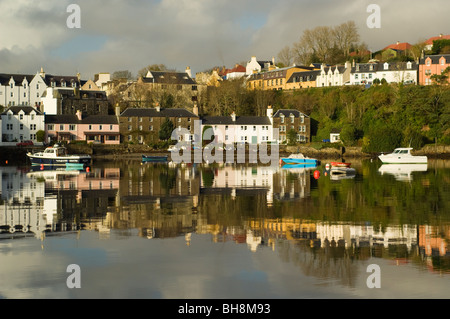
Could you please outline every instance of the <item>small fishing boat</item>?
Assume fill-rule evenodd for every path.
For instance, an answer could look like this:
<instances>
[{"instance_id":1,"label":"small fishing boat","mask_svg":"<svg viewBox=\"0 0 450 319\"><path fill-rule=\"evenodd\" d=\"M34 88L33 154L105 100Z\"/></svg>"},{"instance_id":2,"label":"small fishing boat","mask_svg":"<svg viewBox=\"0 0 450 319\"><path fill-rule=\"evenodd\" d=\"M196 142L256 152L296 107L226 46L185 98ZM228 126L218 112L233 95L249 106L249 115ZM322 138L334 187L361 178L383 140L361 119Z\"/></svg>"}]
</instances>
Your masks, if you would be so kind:
<instances>
[{"instance_id":1,"label":"small fishing boat","mask_svg":"<svg viewBox=\"0 0 450 319\"><path fill-rule=\"evenodd\" d=\"M57 144L56 143L53 147L48 147L42 152L38 152L33 154L28 151L27 155L30 160L32 165L39 165L61 167L66 167L67 163L74 164L81 164L86 165L91 162L91 155L69 155L66 148Z\"/></svg>"},{"instance_id":2,"label":"small fishing boat","mask_svg":"<svg viewBox=\"0 0 450 319\"><path fill-rule=\"evenodd\" d=\"M351 165L351 163L341 162L332 162L330 163L332 167L350 167Z\"/></svg>"},{"instance_id":3,"label":"small fishing boat","mask_svg":"<svg viewBox=\"0 0 450 319\"><path fill-rule=\"evenodd\" d=\"M168 158L168 156L152 156L142 155L142 162L159 162L159 163L163 162L167 162Z\"/></svg>"},{"instance_id":4,"label":"small fishing boat","mask_svg":"<svg viewBox=\"0 0 450 319\"><path fill-rule=\"evenodd\" d=\"M386 164L422 164L427 163L427 156L415 156L411 154L411 152L412 148L396 148L392 153L388 154L382 154L378 156L381 161Z\"/></svg>"},{"instance_id":5,"label":"small fishing boat","mask_svg":"<svg viewBox=\"0 0 450 319\"><path fill-rule=\"evenodd\" d=\"M281 161L287 164L309 164L318 165L318 160L316 159L306 157L302 154L298 153L300 154L291 154L289 157L281 158Z\"/></svg>"}]
</instances>

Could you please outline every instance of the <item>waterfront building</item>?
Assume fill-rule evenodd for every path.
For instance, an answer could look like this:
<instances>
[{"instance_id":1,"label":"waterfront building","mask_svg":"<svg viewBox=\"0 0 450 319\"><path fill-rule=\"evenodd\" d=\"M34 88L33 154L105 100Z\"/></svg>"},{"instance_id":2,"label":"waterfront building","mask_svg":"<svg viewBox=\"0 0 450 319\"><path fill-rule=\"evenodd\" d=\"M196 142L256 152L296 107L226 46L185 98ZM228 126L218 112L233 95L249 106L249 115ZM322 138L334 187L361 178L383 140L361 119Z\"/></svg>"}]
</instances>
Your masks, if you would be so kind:
<instances>
[{"instance_id":1,"label":"waterfront building","mask_svg":"<svg viewBox=\"0 0 450 319\"><path fill-rule=\"evenodd\" d=\"M10 106L1 115L1 129L2 133L1 145L8 146L8 145L12 146L19 142L30 140L35 144L38 144L37 137L37 132L45 129L44 122L44 114L30 106Z\"/></svg>"},{"instance_id":2,"label":"waterfront building","mask_svg":"<svg viewBox=\"0 0 450 319\"><path fill-rule=\"evenodd\" d=\"M342 86L348 84L350 81L351 63L346 61L345 65L326 66L325 63L321 65L320 73L316 77L316 86L319 87Z\"/></svg>"},{"instance_id":3,"label":"waterfront building","mask_svg":"<svg viewBox=\"0 0 450 319\"><path fill-rule=\"evenodd\" d=\"M417 62L409 61L407 62L387 62L381 63L377 62L365 63L353 63L350 75L350 85L363 85L372 84L376 78L380 81L384 80L388 83L418 84L418 67Z\"/></svg>"},{"instance_id":4,"label":"waterfront building","mask_svg":"<svg viewBox=\"0 0 450 319\"><path fill-rule=\"evenodd\" d=\"M46 115L45 120L46 142L61 142L84 141L88 143L105 144L116 145L120 144L120 136L119 123L117 117L114 115L92 115L83 117L81 111L78 111L76 115L67 114L63 115Z\"/></svg>"},{"instance_id":5,"label":"waterfront building","mask_svg":"<svg viewBox=\"0 0 450 319\"><path fill-rule=\"evenodd\" d=\"M278 129L278 143L287 143L287 135L290 130L294 130L297 135L297 141L303 143L307 143L311 141L311 121L310 117L303 113L297 110L291 109L279 109L273 116L272 122L273 124L273 130ZM272 108L268 108L268 113L270 114Z\"/></svg>"},{"instance_id":6,"label":"waterfront building","mask_svg":"<svg viewBox=\"0 0 450 319\"><path fill-rule=\"evenodd\" d=\"M159 141L159 133L161 126L166 119L166 118L172 121L174 128L181 130L181 129L185 129L183 134L179 137L180 141L192 141L194 133L194 121L199 119L197 111L195 111L196 107L194 104L194 113L182 108L162 108L158 105L153 108L129 108L122 112L119 117L120 128L120 132L125 142L132 142L141 144L145 142L148 143Z\"/></svg>"}]
</instances>

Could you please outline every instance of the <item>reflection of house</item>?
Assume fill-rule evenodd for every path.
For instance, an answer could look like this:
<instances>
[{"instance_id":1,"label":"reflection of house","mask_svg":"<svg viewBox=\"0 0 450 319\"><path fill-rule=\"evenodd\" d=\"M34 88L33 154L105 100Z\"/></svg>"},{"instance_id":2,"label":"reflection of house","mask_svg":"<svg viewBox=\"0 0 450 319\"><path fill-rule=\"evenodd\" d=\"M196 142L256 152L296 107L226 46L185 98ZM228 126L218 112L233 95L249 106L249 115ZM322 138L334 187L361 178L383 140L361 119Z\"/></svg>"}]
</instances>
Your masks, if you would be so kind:
<instances>
[{"instance_id":1,"label":"reflection of house","mask_svg":"<svg viewBox=\"0 0 450 319\"><path fill-rule=\"evenodd\" d=\"M46 142L55 141L85 141L89 143L116 144L120 144L120 133L118 120L116 116L108 115L94 115L83 117L82 116L79 110L76 115L45 115L46 137Z\"/></svg>"},{"instance_id":2,"label":"reflection of house","mask_svg":"<svg viewBox=\"0 0 450 319\"><path fill-rule=\"evenodd\" d=\"M450 236L450 226L442 227L430 226L426 225L422 225L418 227L419 247L425 256L446 256L450 253L448 243Z\"/></svg>"},{"instance_id":3,"label":"reflection of house","mask_svg":"<svg viewBox=\"0 0 450 319\"><path fill-rule=\"evenodd\" d=\"M29 106L12 106L5 110L1 115L1 131L2 131L0 144L5 145L14 145L18 142L28 140L32 140L36 145L37 141L37 132L45 129L44 124L44 114L43 114L34 108Z\"/></svg>"}]
</instances>

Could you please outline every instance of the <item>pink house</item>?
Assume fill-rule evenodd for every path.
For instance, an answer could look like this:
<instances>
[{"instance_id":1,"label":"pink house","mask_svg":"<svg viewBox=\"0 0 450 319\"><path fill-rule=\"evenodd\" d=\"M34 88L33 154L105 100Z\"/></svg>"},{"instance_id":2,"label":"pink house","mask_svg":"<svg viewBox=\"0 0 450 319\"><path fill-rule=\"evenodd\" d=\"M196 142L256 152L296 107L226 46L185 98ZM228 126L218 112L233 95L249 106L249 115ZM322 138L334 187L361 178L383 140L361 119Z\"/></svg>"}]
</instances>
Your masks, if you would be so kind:
<instances>
[{"instance_id":1,"label":"pink house","mask_svg":"<svg viewBox=\"0 0 450 319\"><path fill-rule=\"evenodd\" d=\"M433 83L431 76L435 74L439 75L448 67L450 67L450 54L444 54L440 55L432 55L426 56L420 60L419 67L419 85L429 85ZM450 83L450 77L449 80Z\"/></svg>"},{"instance_id":2,"label":"pink house","mask_svg":"<svg viewBox=\"0 0 450 319\"><path fill-rule=\"evenodd\" d=\"M115 144L120 144L120 138L119 125L117 117L112 115L93 115L82 118L81 114L79 111L76 115L45 115L46 138L46 142L57 141L64 141L68 142L75 141L85 141L88 143Z\"/></svg>"}]
</instances>

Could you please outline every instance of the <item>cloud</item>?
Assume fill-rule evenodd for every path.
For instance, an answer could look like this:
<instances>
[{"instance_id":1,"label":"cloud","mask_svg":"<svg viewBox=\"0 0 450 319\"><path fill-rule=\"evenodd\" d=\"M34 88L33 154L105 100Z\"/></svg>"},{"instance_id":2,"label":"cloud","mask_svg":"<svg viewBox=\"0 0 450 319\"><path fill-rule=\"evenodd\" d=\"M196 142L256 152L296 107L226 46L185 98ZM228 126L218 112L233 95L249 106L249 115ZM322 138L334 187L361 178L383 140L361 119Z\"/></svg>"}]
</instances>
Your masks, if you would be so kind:
<instances>
[{"instance_id":1,"label":"cloud","mask_svg":"<svg viewBox=\"0 0 450 319\"><path fill-rule=\"evenodd\" d=\"M394 2L385 0L377 1L381 9L381 29L369 29L365 23L369 14L366 9L372 0L280 0L275 2L266 0L231 1L227 0L136 0L122 1L118 0L76 1L81 9L81 29L67 29L66 21L69 14L66 9L72 0L44 0L37 2L19 1L0 1L0 72L36 73L42 65L47 72L63 74L81 73L83 78L93 77L95 73L127 69L136 74L138 70L150 64L164 64L182 71L188 65L196 73L217 65L232 66L236 63L247 60L253 55L265 60L277 55L285 45L290 45L299 39L304 30L323 25L334 26L353 19L359 28L361 40L367 43L370 49L377 50L397 41L413 43L447 31L449 25L445 10L447 3L443 0L417 1L398 0Z\"/></svg>"}]
</instances>

